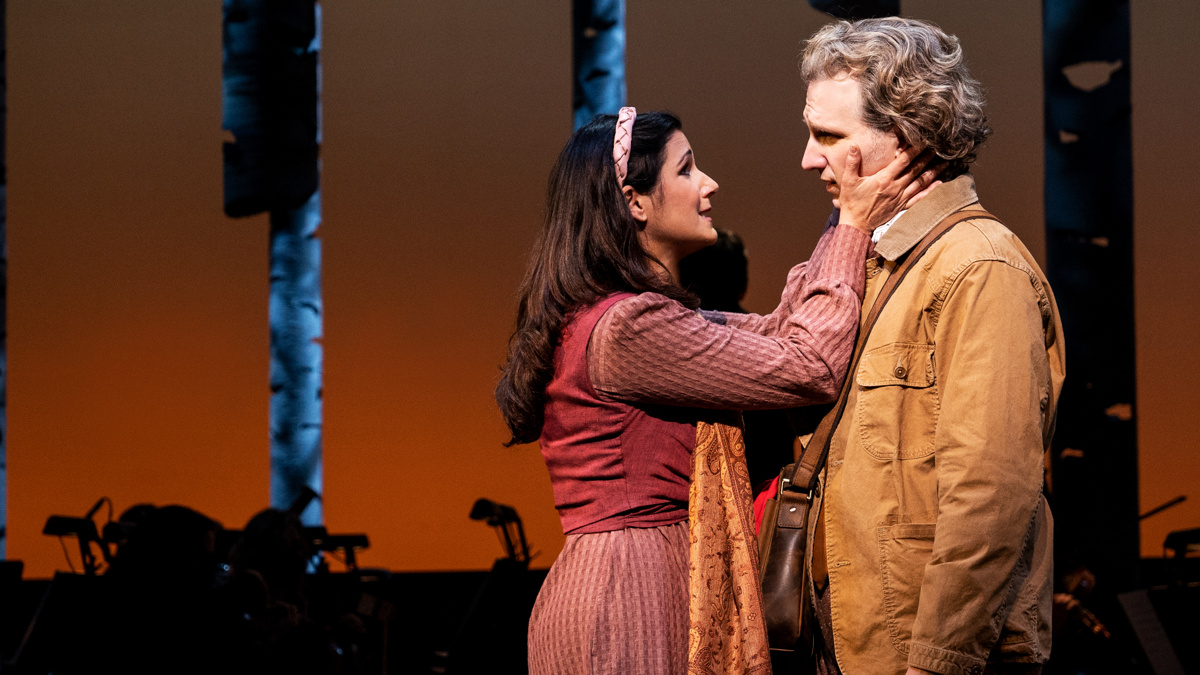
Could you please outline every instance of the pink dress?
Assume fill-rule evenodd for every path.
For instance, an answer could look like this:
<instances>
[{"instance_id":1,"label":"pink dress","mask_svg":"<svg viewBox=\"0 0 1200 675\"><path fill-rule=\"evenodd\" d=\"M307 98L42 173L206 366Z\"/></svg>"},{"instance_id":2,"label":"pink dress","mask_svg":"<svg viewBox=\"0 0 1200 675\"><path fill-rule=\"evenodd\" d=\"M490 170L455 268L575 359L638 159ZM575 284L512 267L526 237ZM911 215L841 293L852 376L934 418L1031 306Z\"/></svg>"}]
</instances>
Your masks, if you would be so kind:
<instances>
[{"instance_id":1,"label":"pink dress","mask_svg":"<svg viewBox=\"0 0 1200 675\"><path fill-rule=\"evenodd\" d=\"M792 270L779 307L767 316L695 312L658 294L615 294L576 312L568 321L555 354L555 375L546 389L545 423L540 441L567 541L542 588L529 623L529 673L686 673L688 626L688 487L696 421L706 419L730 420L730 411L789 407L826 402L836 395L853 347L864 284L864 265L870 238L852 227L830 228L825 232L810 261Z\"/></svg>"}]
</instances>

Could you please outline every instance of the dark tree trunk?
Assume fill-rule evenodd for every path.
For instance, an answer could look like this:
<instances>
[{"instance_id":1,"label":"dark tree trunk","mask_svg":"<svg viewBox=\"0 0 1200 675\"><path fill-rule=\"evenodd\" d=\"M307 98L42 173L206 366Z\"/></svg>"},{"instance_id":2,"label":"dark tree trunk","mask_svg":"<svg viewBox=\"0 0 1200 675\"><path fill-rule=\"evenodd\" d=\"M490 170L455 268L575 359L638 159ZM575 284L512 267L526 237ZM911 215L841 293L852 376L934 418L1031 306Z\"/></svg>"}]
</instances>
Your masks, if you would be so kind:
<instances>
[{"instance_id":1,"label":"dark tree trunk","mask_svg":"<svg viewBox=\"0 0 1200 675\"><path fill-rule=\"evenodd\" d=\"M853 20L894 16L899 14L899 0L809 0L811 6L818 10L829 14L840 19Z\"/></svg>"},{"instance_id":2,"label":"dark tree trunk","mask_svg":"<svg viewBox=\"0 0 1200 675\"><path fill-rule=\"evenodd\" d=\"M625 0L573 0L573 128L578 129L598 114L616 114L626 101L625 60Z\"/></svg>"},{"instance_id":3,"label":"dark tree trunk","mask_svg":"<svg viewBox=\"0 0 1200 675\"><path fill-rule=\"evenodd\" d=\"M1111 592L1134 587L1139 553L1133 254L1129 3L1121 0L1043 0L1045 191L1048 275L1060 307L1067 350L1067 378L1061 398L1052 462L1056 544L1062 572L1071 564L1085 564Z\"/></svg>"},{"instance_id":4,"label":"dark tree trunk","mask_svg":"<svg viewBox=\"0 0 1200 675\"><path fill-rule=\"evenodd\" d=\"M7 121L7 100L6 9L6 0L0 0L0 560L6 559L7 495L7 406L6 401L7 379L7 248L6 225L7 189L6 137Z\"/></svg>"},{"instance_id":5,"label":"dark tree trunk","mask_svg":"<svg viewBox=\"0 0 1200 675\"><path fill-rule=\"evenodd\" d=\"M232 218L270 212L270 384L271 506L286 509L307 487L322 492L322 305L320 275L320 239L319 154L320 132L319 87L320 10L314 0L223 0L224 126L235 138L225 145L225 210ZM312 502L301 516L308 525L322 522L321 503Z\"/></svg>"}]
</instances>

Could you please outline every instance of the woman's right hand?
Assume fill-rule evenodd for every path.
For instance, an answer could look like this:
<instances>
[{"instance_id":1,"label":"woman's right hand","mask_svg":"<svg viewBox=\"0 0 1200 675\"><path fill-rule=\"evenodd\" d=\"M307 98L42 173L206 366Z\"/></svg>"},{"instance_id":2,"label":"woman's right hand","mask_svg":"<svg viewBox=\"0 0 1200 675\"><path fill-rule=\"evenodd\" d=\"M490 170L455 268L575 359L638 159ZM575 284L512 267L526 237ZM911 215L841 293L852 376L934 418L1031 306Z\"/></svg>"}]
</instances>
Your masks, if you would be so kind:
<instances>
[{"instance_id":1,"label":"woman's right hand","mask_svg":"<svg viewBox=\"0 0 1200 675\"><path fill-rule=\"evenodd\" d=\"M869 234L917 201L940 183L936 178L946 166L943 161L933 162L935 156L931 149L921 152L915 148L909 148L901 152L892 162L876 173L868 176L861 176L861 150L853 145L848 153L846 166L839 184L840 224L849 224Z\"/></svg>"}]
</instances>

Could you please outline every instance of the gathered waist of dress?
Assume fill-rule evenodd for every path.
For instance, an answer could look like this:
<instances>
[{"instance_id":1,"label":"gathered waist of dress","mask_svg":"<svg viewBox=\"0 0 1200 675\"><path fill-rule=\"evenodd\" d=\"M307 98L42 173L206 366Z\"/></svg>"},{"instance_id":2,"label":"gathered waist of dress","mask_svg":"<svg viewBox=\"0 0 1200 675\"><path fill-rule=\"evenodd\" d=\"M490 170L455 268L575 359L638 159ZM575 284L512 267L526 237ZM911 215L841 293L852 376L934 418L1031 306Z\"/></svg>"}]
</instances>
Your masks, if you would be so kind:
<instances>
[{"instance_id":1,"label":"gathered waist of dress","mask_svg":"<svg viewBox=\"0 0 1200 675\"><path fill-rule=\"evenodd\" d=\"M603 517L597 520L589 519L583 514L560 511L560 519L562 523L564 534L571 535L616 531L628 528L637 528L641 529L665 526L687 521L688 517L688 505L686 501L681 503L648 505L630 512L619 513Z\"/></svg>"}]
</instances>

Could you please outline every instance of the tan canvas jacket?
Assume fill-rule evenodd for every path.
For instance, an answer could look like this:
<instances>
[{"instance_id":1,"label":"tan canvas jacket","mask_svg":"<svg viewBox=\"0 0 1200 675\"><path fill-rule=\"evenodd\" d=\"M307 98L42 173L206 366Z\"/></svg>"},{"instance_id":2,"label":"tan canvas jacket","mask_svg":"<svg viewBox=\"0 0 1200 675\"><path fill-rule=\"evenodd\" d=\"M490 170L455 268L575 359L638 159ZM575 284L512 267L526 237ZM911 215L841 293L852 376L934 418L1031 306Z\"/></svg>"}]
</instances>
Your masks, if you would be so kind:
<instances>
[{"instance_id":1,"label":"tan canvas jacket","mask_svg":"<svg viewBox=\"0 0 1200 675\"><path fill-rule=\"evenodd\" d=\"M1060 319L1048 283L1029 252L1011 231L992 219L973 219L961 222L934 244L903 281L878 319L855 372L845 414L834 434L817 508L824 508L835 654L844 675L903 673L909 665L948 675L978 675L991 663L1043 663L1049 654L1052 581L1052 518L1042 494L1044 456L1065 371ZM967 174L940 186L897 220L876 245L883 264L868 260L864 317L898 259L944 217L965 208L979 209L972 178Z\"/></svg>"}]
</instances>

